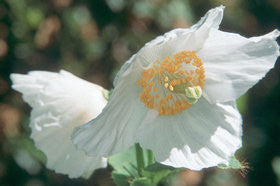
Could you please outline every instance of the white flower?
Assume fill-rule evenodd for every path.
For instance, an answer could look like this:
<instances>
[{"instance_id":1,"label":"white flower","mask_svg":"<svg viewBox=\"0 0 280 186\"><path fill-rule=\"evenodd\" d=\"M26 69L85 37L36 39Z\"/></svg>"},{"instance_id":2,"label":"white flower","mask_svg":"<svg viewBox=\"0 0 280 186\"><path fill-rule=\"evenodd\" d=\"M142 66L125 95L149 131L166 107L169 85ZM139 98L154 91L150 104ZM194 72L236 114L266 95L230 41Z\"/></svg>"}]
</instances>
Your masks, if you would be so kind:
<instances>
[{"instance_id":1,"label":"white flower","mask_svg":"<svg viewBox=\"0 0 280 186\"><path fill-rule=\"evenodd\" d=\"M223 32L218 29L223 16L224 7L220 6L209 11L197 24L187 29L176 29L158 37L144 46L138 53L133 56L123 65L114 82L115 88L107 105L99 116L87 124L77 128L73 134L73 141L79 148L84 150L91 155L108 156L124 150L138 142L143 147L152 150L157 161L175 167L184 167L196 170L220 164L227 164L234 154L242 145L242 119L236 107L235 100L261 79L272 68L279 54L279 49L276 40L280 32L276 30L264 36L248 38L232 33Z\"/></svg>"},{"instance_id":2,"label":"white flower","mask_svg":"<svg viewBox=\"0 0 280 186\"><path fill-rule=\"evenodd\" d=\"M36 147L44 152L47 158L47 167L54 170L58 173L68 174L72 179L81 176L88 178L95 169L107 166L107 159L100 156L94 157L89 157L82 151L76 149L71 140L71 136L73 128L87 122L101 113L107 102L103 95L107 91L100 86L85 81L75 76L68 72L62 70L60 73L56 73L41 71L33 71L28 73L28 75L12 74L11 79L13 83L12 88L22 93L24 100L32 107L31 118L30 117L31 137L35 143Z\"/></svg>"}]
</instances>

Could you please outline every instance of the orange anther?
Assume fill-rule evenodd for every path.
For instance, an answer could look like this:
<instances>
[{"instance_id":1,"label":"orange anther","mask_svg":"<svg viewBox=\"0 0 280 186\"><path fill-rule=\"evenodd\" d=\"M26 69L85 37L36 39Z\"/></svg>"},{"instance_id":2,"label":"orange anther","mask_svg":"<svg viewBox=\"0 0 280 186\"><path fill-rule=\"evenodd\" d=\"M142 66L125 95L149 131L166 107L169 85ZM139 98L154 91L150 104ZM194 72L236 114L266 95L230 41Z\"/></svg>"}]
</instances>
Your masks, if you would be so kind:
<instances>
[{"instance_id":1,"label":"orange anther","mask_svg":"<svg viewBox=\"0 0 280 186\"><path fill-rule=\"evenodd\" d=\"M139 97L146 107L150 109L157 109L159 115L167 115L171 114L173 115L177 114L191 106L185 98L184 100L184 95L180 96L176 94L182 94L182 91L178 91L183 86L199 86L203 88L205 81L205 71L201 59L197 56L195 51L182 51L171 56L163 58L163 60L156 60L152 67L148 69L142 71L142 78L137 80L137 84L142 87L142 92L139 93ZM170 91L166 96L166 89ZM161 88L163 84L165 90ZM193 67L189 68L190 64ZM178 86L178 89L175 88Z\"/></svg>"}]
</instances>

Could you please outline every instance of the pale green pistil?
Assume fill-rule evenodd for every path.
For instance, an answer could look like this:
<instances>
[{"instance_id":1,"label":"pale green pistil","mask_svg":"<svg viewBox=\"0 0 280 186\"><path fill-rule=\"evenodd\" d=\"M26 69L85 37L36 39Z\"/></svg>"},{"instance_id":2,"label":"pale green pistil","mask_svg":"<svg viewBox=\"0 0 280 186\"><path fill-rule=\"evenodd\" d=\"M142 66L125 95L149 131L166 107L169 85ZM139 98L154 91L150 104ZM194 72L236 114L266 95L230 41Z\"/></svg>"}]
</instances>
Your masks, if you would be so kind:
<instances>
[{"instance_id":1,"label":"pale green pistil","mask_svg":"<svg viewBox=\"0 0 280 186\"><path fill-rule=\"evenodd\" d=\"M201 96L202 94L202 90L200 86L191 86L193 87L189 87L185 88L185 95L189 104L195 104Z\"/></svg>"}]
</instances>

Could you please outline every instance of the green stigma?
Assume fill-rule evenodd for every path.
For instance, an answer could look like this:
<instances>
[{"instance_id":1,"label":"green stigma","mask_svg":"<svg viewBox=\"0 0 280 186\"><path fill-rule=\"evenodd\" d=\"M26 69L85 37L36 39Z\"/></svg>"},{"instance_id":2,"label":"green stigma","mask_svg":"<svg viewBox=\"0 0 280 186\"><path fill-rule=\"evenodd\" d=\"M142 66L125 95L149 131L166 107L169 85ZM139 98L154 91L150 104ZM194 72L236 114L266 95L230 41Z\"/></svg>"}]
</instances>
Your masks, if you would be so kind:
<instances>
[{"instance_id":1,"label":"green stigma","mask_svg":"<svg viewBox=\"0 0 280 186\"><path fill-rule=\"evenodd\" d=\"M195 104L201 96L202 94L202 90L200 86L194 86L190 87L187 87L185 90L185 95L189 104Z\"/></svg>"}]
</instances>

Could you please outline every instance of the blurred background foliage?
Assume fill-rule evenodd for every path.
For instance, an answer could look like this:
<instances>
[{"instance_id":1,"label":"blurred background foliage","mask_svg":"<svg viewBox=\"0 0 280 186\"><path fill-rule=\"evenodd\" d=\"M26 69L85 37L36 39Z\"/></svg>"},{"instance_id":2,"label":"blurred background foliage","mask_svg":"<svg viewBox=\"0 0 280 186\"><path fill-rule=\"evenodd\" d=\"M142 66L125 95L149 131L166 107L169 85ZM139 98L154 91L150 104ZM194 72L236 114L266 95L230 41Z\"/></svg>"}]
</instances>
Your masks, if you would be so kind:
<instances>
[{"instance_id":1,"label":"blurred background foliage","mask_svg":"<svg viewBox=\"0 0 280 186\"><path fill-rule=\"evenodd\" d=\"M87 80L101 85L108 89L112 88L112 82L116 73L124 62L147 42L159 35L178 27L188 27L197 21L209 9L222 4L226 6L225 14L221 29L227 31L240 33L245 36L252 36L264 34L280 26L280 0L133 0L0 0L0 159L0 185L9 186L84 185L101 185L109 186L114 185L110 177L111 168L97 170L89 180L77 179L71 180L65 175L56 174L52 171L45 168L44 163L46 159L44 155L34 147L33 141L29 138L30 130L28 126L30 107L23 102L20 94L10 89L9 74L13 72L20 73L26 73L32 70L40 70L57 71L61 69L67 70ZM223 186L249 185L254 186L260 185L271 186L280 184L280 82L279 63L260 83L254 87L244 96L238 100L238 105L244 119L243 148L237 153L241 160L245 159L249 162L251 169L246 177L242 177L238 172L213 168L197 171L185 170L170 179L166 185L191 186L200 185Z\"/></svg>"}]
</instances>

